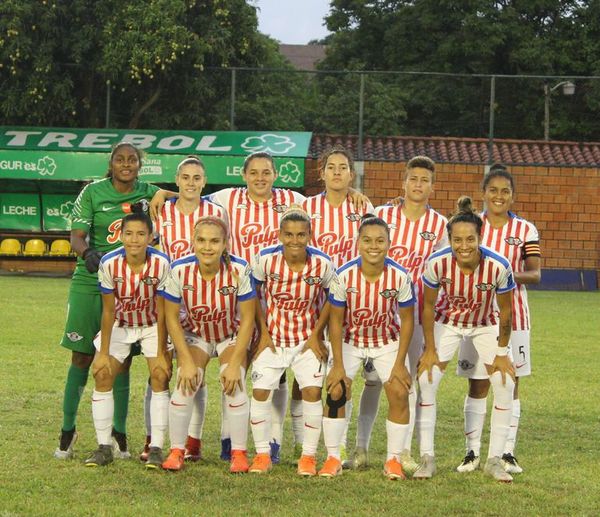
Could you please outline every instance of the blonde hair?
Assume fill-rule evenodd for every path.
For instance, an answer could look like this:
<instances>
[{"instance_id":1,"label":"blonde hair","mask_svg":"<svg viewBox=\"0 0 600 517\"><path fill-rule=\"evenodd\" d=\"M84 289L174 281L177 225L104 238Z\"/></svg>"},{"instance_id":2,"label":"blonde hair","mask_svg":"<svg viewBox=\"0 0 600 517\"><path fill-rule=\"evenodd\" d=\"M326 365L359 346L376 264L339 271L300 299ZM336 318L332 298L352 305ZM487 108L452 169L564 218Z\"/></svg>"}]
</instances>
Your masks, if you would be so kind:
<instances>
[{"instance_id":1,"label":"blonde hair","mask_svg":"<svg viewBox=\"0 0 600 517\"><path fill-rule=\"evenodd\" d=\"M209 215L200 217L196 222L194 226L194 236L196 236L199 228L204 225L211 225L219 227L221 229L224 239L227 243L229 236L229 228L227 223L222 218L215 216ZM222 258L226 266L230 271L236 282L239 282L239 276L232 264L231 257L228 250L228 243L222 253Z\"/></svg>"}]
</instances>

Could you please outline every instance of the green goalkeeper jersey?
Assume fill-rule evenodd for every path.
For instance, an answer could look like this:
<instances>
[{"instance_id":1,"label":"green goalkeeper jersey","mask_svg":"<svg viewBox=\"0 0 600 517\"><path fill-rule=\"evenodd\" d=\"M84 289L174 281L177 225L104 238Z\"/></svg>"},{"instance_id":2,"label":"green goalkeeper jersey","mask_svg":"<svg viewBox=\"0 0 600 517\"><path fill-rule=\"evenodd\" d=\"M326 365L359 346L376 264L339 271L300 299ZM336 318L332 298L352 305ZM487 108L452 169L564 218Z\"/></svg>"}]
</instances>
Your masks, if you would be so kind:
<instances>
[{"instance_id":1,"label":"green goalkeeper jersey","mask_svg":"<svg viewBox=\"0 0 600 517\"><path fill-rule=\"evenodd\" d=\"M78 229L87 232L89 240L89 246L103 253L111 251L122 245L120 238L121 234L121 222L123 217L131 212L131 204L142 203L146 212L148 211L149 202L157 191L158 187L142 181L136 181L133 192L127 193L119 193L114 187L109 177L87 185L80 193L76 200L70 217L72 230ZM73 277L73 287L78 286L85 288L91 286L97 289L98 279L97 274L88 273L84 260L78 257L76 268Z\"/></svg>"}]
</instances>

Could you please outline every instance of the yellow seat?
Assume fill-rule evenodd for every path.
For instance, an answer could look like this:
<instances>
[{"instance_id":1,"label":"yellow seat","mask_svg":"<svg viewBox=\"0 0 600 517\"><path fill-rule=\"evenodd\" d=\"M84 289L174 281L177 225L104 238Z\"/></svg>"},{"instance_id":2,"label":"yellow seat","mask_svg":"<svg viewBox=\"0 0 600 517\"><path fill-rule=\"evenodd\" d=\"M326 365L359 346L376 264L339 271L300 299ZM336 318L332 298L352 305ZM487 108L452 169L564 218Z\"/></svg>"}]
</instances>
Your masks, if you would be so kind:
<instances>
[{"instance_id":1,"label":"yellow seat","mask_svg":"<svg viewBox=\"0 0 600 517\"><path fill-rule=\"evenodd\" d=\"M0 244L0 255L9 256L17 256L22 254L22 246L19 240L12 238L5 238Z\"/></svg>"},{"instance_id":2,"label":"yellow seat","mask_svg":"<svg viewBox=\"0 0 600 517\"><path fill-rule=\"evenodd\" d=\"M26 242L24 250L24 256L43 256L46 252L46 245L44 241L40 239L31 239Z\"/></svg>"},{"instance_id":3,"label":"yellow seat","mask_svg":"<svg viewBox=\"0 0 600 517\"><path fill-rule=\"evenodd\" d=\"M71 246L69 241L65 239L58 239L53 241L50 248L49 255L54 256L71 256Z\"/></svg>"}]
</instances>

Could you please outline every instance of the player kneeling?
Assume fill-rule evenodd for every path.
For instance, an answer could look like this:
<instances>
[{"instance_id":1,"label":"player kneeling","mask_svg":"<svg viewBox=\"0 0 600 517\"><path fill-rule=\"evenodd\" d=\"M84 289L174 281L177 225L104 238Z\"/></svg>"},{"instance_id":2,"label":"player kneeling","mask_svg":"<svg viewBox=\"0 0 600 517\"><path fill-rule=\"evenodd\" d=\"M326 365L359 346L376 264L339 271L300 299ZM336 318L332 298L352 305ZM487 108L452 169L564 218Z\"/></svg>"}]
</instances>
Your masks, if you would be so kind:
<instances>
[{"instance_id":1,"label":"player kneeling","mask_svg":"<svg viewBox=\"0 0 600 517\"><path fill-rule=\"evenodd\" d=\"M152 441L148 458L145 464L147 468L159 468L162 462L162 448L167 424L169 395L168 388L171 372L171 363L168 353L163 300L159 295L164 287L168 276L169 264L167 257L150 246L152 239L152 224L148 216L142 213L133 213L122 219L122 247L102 257L98 273L103 306L100 332L93 342L97 350L92 367L95 383L92 399L92 412L99 447L85 462L85 466L103 466L113 462L113 454L111 433L114 410L113 387L115 378L130 353L133 344L139 343L148 365L153 393L151 409L152 421Z\"/></svg>"},{"instance_id":2,"label":"player kneeling","mask_svg":"<svg viewBox=\"0 0 600 517\"><path fill-rule=\"evenodd\" d=\"M387 457L383 473L391 480L405 478L400 460L409 428L409 414L408 395L411 384L411 377L406 366L407 353L413 330L413 307L415 300L412 282L407 271L387 256L390 245L390 236L387 224L380 217L364 217L358 232L358 244L359 256L338 269L339 284L331 291L330 298L331 305L329 325L333 362L327 378L328 398L327 417L323 419L324 440L330 456L338 454L345 426L344 407L345 398L350 396L350 383L365 360L370 359L380 379L384 380L384 386L389 405L388 418L386 422L387 438Z\"/></svg>"},{"instance_id":3,"label":"player kneeling","mask_svg":"<svg viewBox=\"0 0 600 517\"><path fill-rule=\"evenodd\" d=\"M164 293L167 328L176 349L178 366L176 389L173 393L169 407L169 425L171 448L169 456L162 465L165 470L180 471L184 466L185 444L196 391L201 385L207 365L211 357L218 357L220 364L220 377L226 401L225 409L231 428L231 440L232 446L230 472L241 473L249 471L246 448L248 428L249 403L244 383L247 351L254 325L255 292L247 262L227 253L228 227L223 220L214 216L203 216L196 222L193 238L194 254L174 261ZM180 306L185 310L184 320L180 320Z\"/></svg>"}]
</instances>

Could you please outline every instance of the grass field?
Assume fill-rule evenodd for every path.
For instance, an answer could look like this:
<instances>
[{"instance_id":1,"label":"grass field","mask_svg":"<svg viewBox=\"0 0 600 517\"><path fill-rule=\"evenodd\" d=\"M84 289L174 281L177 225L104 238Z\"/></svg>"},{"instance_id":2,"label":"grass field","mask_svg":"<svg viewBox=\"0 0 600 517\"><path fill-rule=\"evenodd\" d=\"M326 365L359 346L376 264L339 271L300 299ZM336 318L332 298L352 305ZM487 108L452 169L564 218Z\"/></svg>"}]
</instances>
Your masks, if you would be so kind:
<instances>
[{"instance_id":1,"label":"grass field","mask_svg":"<svg viewBox=\"0 0 600 517\"><path fill-rule=\"evenodd\" d=\"M361 472L345 472L341 478L330 480L297 478L289 447L284 443L283 463L267 476L231 476L219 458L219 410L215 363L209 371L209 407L205 429L205 460L177 474L145 471L137 461L118 461L108 468L86 469L82 464L85 455L96 446L90 407L91 380L81 402L78 424L80 436L74 461L62 462L52 459L61 423L62 390L70 354L57 344L63 329L68 279L0 277L0 345L2 364L0 384L0 515L230 515L234 514L323 515L393 513L399 515L599 515L600 511L599 415L600 293L532 292L530 297L534 324L533 341L534 375L521 383L522 411L520 440L516 453L526 471L511 485L497 484L479 472L462 476L453 470L464 454L462 431L462 408L465 384L453 374L447 375L440 389L436 449L439 474L429 482L388 482L381 473L385 450L385 411L381 411L376 424L371 453L371 469ZM129 431L131 450L136 452L143 440L142 396L147 375L143 361L133 363ZM285 434L289 445L290 430L288 417ZM355 401L360 388L355 385Z\"/></svg>"}]
</instances>

